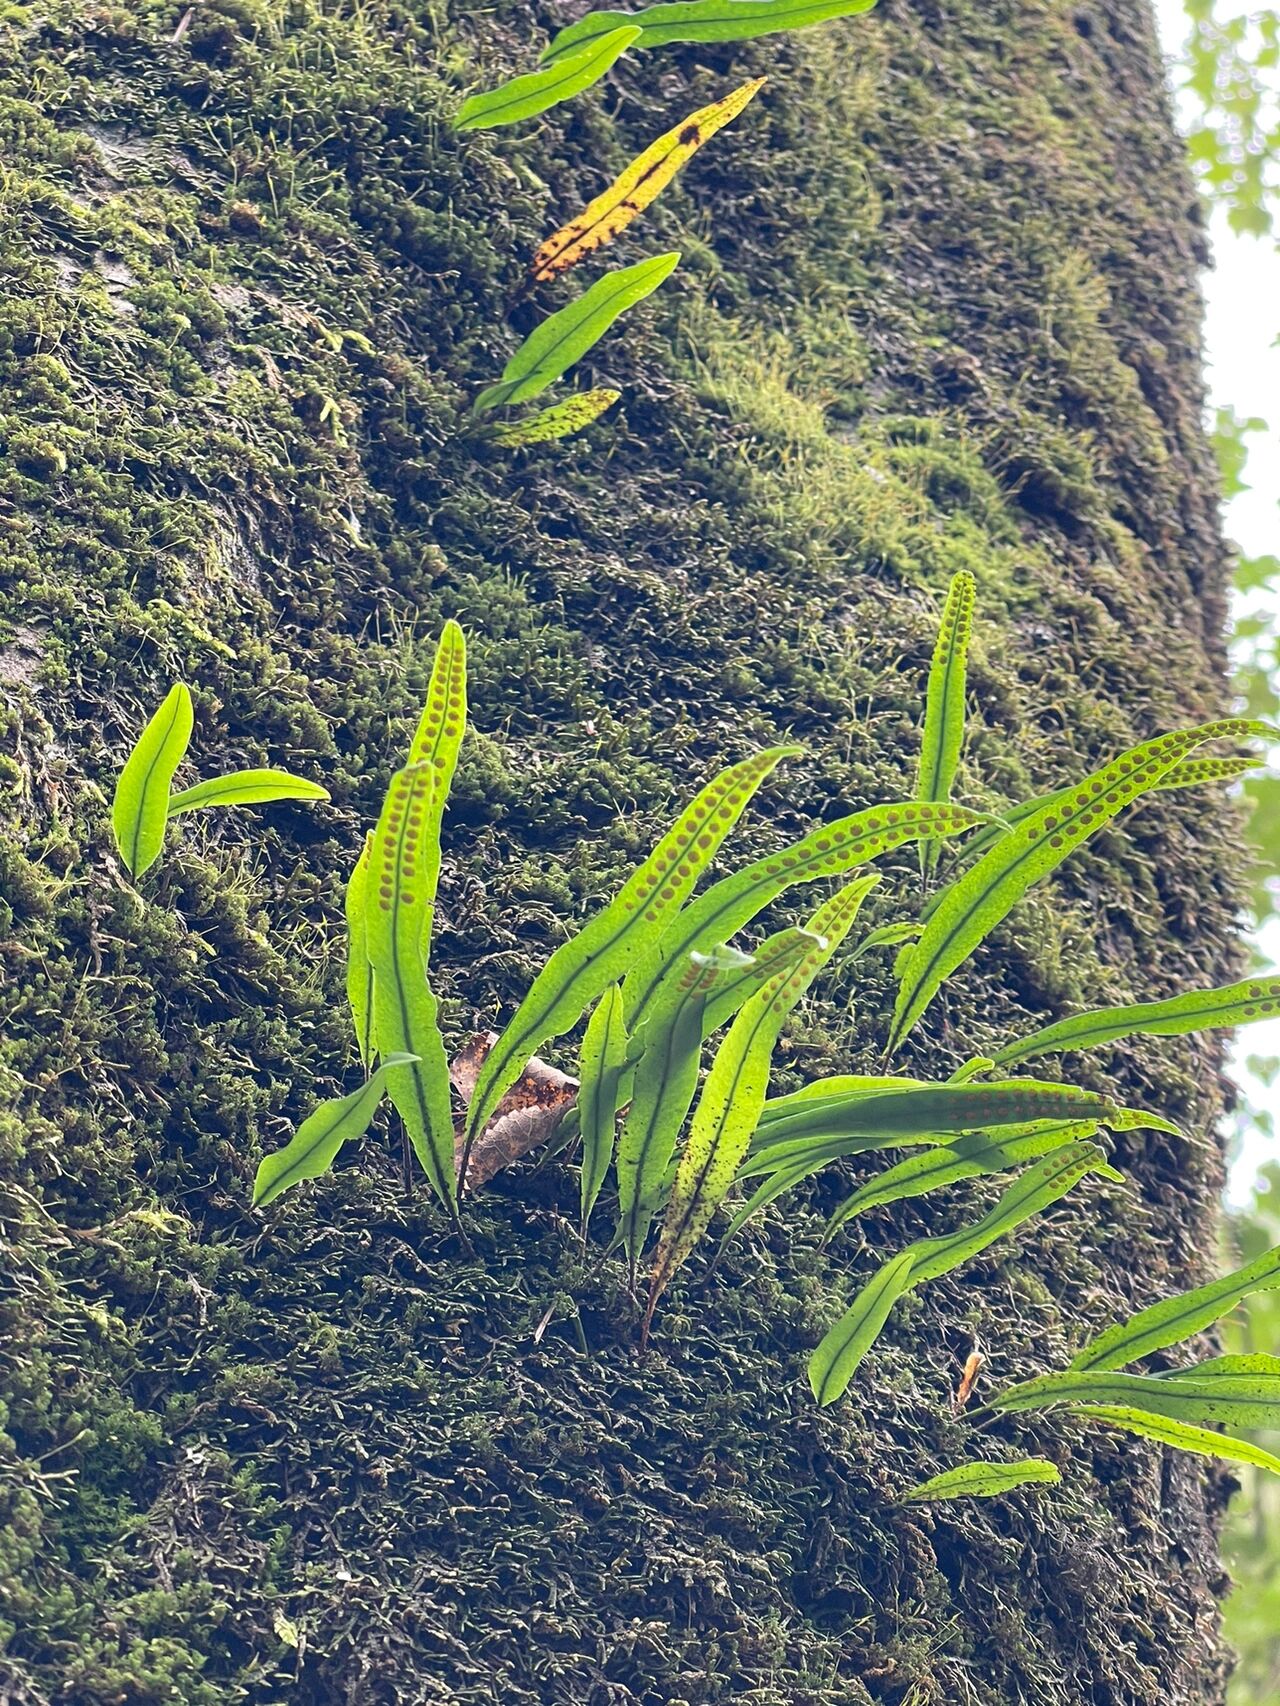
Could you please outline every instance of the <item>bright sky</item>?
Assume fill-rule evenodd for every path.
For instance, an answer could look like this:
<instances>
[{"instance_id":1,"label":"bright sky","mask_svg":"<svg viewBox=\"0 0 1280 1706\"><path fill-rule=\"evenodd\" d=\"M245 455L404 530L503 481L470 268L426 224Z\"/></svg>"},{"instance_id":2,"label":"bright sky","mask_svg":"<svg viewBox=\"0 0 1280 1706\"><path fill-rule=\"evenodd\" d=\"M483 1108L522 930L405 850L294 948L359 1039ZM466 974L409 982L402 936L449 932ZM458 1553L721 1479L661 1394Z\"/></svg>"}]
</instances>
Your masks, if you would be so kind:
<instances>
[{"instance_id":1,"label":"bright sky","mask_svg":"<svg viewBox=\"0 0 1280 1706\"><path fill-rule=\"evenodd\" d=\"M1251 489L1234 498L1226 508L1226 529L1245 555L1280 554L1280 300L1280 253L1273 239L1236 236L1218 211L1210 222L1215 265L1203 278L1211 398L1215 406L1232 406L1238 416L1257 416L1269 422L1270 431L1249 437L1249 460L1245 475ZM1280 1022L1252 1026L1242 1033L1236 1052L1237 1072L1255 1105L1274 1107L1277 1092L1251 1080L1243 1065L1246 1055L1280 1055ZM1243 1130L1241 1148L1229 1189L1231 1201L1247 1201L1256 1168L1264 1161L1280 1157L1280 1136L1270 1139L1253 1127ZM1156 0L1156 13L1166 55L1176 55L1188 34L1182 0ZM1272 920L1261 941L1271 963L1280 964L1280 920ZM1247 14L1253 7L1236 4L1221 7L1223 16Z\"/></svg>"}]
</instances>

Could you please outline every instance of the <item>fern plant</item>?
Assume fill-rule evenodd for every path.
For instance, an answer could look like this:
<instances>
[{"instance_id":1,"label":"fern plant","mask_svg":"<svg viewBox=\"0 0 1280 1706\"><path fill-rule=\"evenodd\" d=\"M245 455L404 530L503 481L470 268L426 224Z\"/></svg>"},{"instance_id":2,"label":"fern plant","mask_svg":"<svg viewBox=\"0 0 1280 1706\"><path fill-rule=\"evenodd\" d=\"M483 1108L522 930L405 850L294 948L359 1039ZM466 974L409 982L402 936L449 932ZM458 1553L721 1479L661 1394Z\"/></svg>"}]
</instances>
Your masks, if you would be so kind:
<instances>
[{"instance_id":1,"label":"fern plant","mask_svg":"<svg viewBox=\"0 0 1280 1706\"><path fill-rule=\"evenodd\" d=\"M1270 731L1249 719L1224 719L1140 743L1081 782L991 818L951 801L963 736L973 583L959 575L948 593L926 703L917 798L864 809L824 825L779 851L694 891L757 792L800 749L779 745L748 756L715 775L616 895L548 960L502 1034L467 1064L465 1112L454 1134L450 1073L427 978L441 821L466 722L465 645L457 624L449 623L434 659L429 697L405 764L396 774L346 890L348 990L357 1048L368 1075L357 1090L319 1107L279 1153L260 1163L254 1201L261 1206L330 1165L346 1140L364 1131L384 1093L401 1115L407 1142L456 1226L476 1144L527 1110L522 1088L541 1048L572 1031L590 1013L579 1056L580 1083L566 1129L581 1139L580 1229L584 1238L612 1173L617 1198L611 1249L620 1251L640 1304L643 1346L665 1290L736 1190L722 1246L757 1212L824 1167L872 1151L911 1151L857 1191L829 1218L826 1239L872 1206L979 1176L1015 1173L991 1211L957 1229L888 1256L845 1308L809 1360L810 1385L820 1405L839 1400L904 1294L966 1262L1059 1200L1089 1173L1122 1178L1108 1160L1101 1135L1109 1129L1178 1131L1160 1115L1060 1082L1006 1076L1026 1058L1112 1042L1140 1030L1157 1035L1242 1024L1280 1012L1280 978L1072 1016L970 1061L943 1083L886 1074L832 1077L768 1098L771 1057L787 1015L839 953L904 943L890 1047L914 1025L948 978L1028 889L1125 806L1160 790L1230 779L1252 759L1201 756L1213 741L1241 741ZM1127 1362L1200 1329L1252 1290L1280 1282L1280 1249L1216 1285L1141 1313L1062 1374L1012 1388L991 1403L991 1415L1056 1407L1195 1449L1272 1466L1249 1443L1221 1439L1204 1425L1216 1416L1248 1423L1280 1406L1280 1358L1219 1359L1182 1377L1112 1374L1116 1355ZM859 867L907 844L955 843L959 875L926 903L921 921L896 921L852 943L861 905L880 879ZM978 1462L912 1489L909 1500L992 1495L1057 1471L1033 1459L1010 1465ZM746 953L733 942L788 889L833 878L841 884L798 925L785 926ZM574 1084L561 1076L554 1100L558 1120L574 1099Z\"/></svg>"},{"instance_id":2,"label":"fern plant","mask_svg":"<svg viewBox=\"0 0 1280 1706\"><path fill-rule=\"evenodd\" d=\"M288 799L324 801L329 798L326 788L278 769L247 769L206 780L173 794L173 776L186 755L195 723L190 690L177 682L145 726L119 775L112 804L112 830L117 847L129 873L138 878L159 858L169 822L196 809Z\"/></svg>"}]
</instances>

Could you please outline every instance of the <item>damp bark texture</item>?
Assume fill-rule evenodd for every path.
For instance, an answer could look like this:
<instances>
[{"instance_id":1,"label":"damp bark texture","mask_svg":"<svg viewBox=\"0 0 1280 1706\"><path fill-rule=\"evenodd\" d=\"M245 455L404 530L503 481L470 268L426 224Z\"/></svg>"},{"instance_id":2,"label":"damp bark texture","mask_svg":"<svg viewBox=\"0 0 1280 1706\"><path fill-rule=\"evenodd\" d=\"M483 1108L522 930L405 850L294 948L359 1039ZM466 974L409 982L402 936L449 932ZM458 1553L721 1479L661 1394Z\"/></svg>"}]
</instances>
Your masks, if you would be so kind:
<instances>
[{"instance_id":1,"label":"damp bark texture","mask_svg":"<svg viewBox=\"0 0 1280 1706\"><path fill-rule=\"evenodd\" d=\"M821 1218L875 1163L838 1168L749 1228L712 1279L695 1258L670 1292L643 1364L617 1260L575 1242L572 1160L502 1173L470 1209L468 1256L426 1196L402 1200L398 1132L381 1124L324 1179L250 1212L256 1162L360 1072L343 1002L342 885L414 724L439 623L456 614L471 636L473 722L448 815L435 968L451 1042L506 1019L544 955L616 885L698 780L761 743L802 741L731 842L738 859L781 845L815 820L910 793L933 630L949 576L968 567L980 586L961 798L994 808L1087 772L1105 754L1222 709L1224 562L1201 414L1196 216L1147 8L1133 0L889 0L870 15L763 42L632 54L592 92L519 129L458 136L448 123L464 93L524 69L569 7L270 0L100 4L0 5L0 574L3 578L3 1210L8 1407L0 1436L4 1698L80 1706L120 1702L826 1706L1204 1706L1220 1700L1228 1661L1218 1633L1220 1472L1144 1443L1023 1418L997 1436L1060 1461L1063 1487L907 1509L898 1494L974 1450L949 1398L976 1336L1001 1380L1060 1366L1088 1330L1208 1272L1214 1256L1220 1051L1212 1040L1135 1041L1074 1061L1076 1079L1176 1119L1189 1136L1117 1136L1124 1187L1100 1180L899 1309L843 1402L815 1411L803 1359L881 1254L971 1217L992 1199L991 1180L872 1212L820 1253ZM1132 810L1023 904L931 1009L901 1068L938 1077L1008 1033L1088 1004L1157 997L1234 974L1238 826L1223 796L1192 790ZM622 406L577 440L516 453L468 435L467 404L573 280L518 298L530 253L650 138L755 73L768 86L611 252L613 264L680 247L680 270L584 361L575 381L621 387ZM238 765L279 764L326 782L333 801L187 817L138 887L112 854L107 801L130 742L176 678L192 685L197 731L180 783ZM776 1087L876 1067L893 995L889 953L836 973L787 1029ZM869 924L912 915L920 882L913 850L885 862Z\"/></svg>"}]
</instances>

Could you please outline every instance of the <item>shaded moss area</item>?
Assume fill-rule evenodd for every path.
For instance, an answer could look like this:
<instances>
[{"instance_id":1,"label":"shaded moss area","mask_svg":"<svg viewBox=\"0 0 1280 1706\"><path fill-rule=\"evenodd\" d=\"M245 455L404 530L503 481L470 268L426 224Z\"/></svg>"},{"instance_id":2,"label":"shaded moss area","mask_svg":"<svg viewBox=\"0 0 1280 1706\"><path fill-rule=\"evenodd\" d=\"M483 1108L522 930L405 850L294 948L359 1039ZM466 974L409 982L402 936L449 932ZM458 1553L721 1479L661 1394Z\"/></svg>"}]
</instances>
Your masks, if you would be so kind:
<instances>
[{"instance_id":1,"label":"shaded moss area","mask_svg":"<svg viewBox=\"0 0 1280 1706\"><path fill-rule=\"evenodd\" d=\"M1200 415L1193 213L1145 10L1123 3L900 4L786 40L626 59L604 88L517 132L454 137L447 122L463 90L527 64L556 7L213 0L194 9L144 3L0 8L0 576L3 580L3 1210L8 1405L0 1438L0 1674L17 1702L353 1702L989 1706L1217 1701L1226 1665L1216 1630L1218 1477L1136 1443L1005 1424L1069 1471L1062 1491L903 1511L894 1495L972 1449L948 1398L976 1332L1001 1378L1049 1367L1092 1324L1208 1269L1216 1185L1217 1049L1190 1039L1099 1054L1077 1074L1178 1119L1195 1142L1136 1132L1116 1139L1127 1187L1101 1182L900 1309L845 1402L819 1415L804 1391L803 1357L880 1251L966 1218L991 1195L983 1183L873 1212L822 1255L816 1231L857 1168L751 1229L714 1278L691 1262L640 1365L618 1270L571 1234L576 1176L560 1164L504 1175L472 1210L469 1258L425 1200L404 1204L386 1129L261 1217L246 1206L256 1160L358 1070L342 1005L341 884L413 724L440 619L454 613L471 634L474 720L449 815L436 964L451 1037L506 1016L549 947L620 879L698 776L784 733L804 741L733 843L737 855L778 845L809 822L910 790L933 625L948 575L968 566L981 586L963 797L994 805L1087 769L1098 755L1220 708L1223 565ZM1162 995L1232 970L1236 821L1222 798L1182 793L1141 808L1024 905L932 1010L903 1060L932 1074L1066 1004ZM513 300L535 243L674 116L765 70L769 86L617 248L619 261L678 245L682 268L585 363L581 380L622 386L623 407L578 441L511 455L468 437L464 408L549 304ZM200 771L273 761L325 780L334 802L188 819L138 894L112 857L106 800L140 722L177 676L192 684ZM893 991L888 957L837 974L786 1033L786 1083L877 1060ZM888 862L872 925L915 908L915 861Z\"/></svg>"}]
</instances>

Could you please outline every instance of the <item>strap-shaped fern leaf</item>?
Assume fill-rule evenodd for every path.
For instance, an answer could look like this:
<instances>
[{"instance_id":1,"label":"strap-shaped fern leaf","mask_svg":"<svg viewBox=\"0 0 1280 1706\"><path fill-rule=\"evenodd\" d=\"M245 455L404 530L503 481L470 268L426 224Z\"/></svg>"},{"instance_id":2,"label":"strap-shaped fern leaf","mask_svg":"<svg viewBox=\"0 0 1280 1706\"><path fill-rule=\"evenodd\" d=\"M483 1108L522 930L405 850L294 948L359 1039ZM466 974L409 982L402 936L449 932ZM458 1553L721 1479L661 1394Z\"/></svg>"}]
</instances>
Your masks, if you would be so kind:
<instances>
[{"instance_id":1,"label":"strap-shaped fern leaf","mask_svg":"<svg viewBox=\"0 0 1280 1706\"><path fill-rule=\"evenodd\" d=\"M424 964L429 958L434 909L441 865L440 837L445 809L467 724L466 650L464 633L456 621L447 621L436 649L426 700L410 747L407 765L429 764L433 781L423 827L419 884L425 905L421 948Z\"/></svg>"},{"instance_id":2,"label":"strap-shaped fern leaf","mask_svg":"<svg viewBox=\"0 0 1280 1706\"><path fill-rule=\"evenodd\" d=\"M361 1061L368 1068L374 1056L373 1027L374 971L368 955L367 908L367 874L374 833L370 831L345 889L344 912L347 929L346 991Z\"/></svg>"},{"instance_id":3,"label":"strap-shaped fern leaf","mask_svg":"<svg viewBox=\"0 0 1280 1706\"><path fill-rule=\"evenodd\" d=\"M495 425L488 434L492 442L504 448L517 448L562 439L583 430L607 411L621 397L621 392L613 388L599 387L578 393L529 417Z\"/></svg>"},{"instance_id":4,"label":"strap-shaped fern leaf","mask_svg":"<svg viewBox=\"0 0 1280 1706\"><path fill-rule=\"evenodd\" d=\"M473 405L473 413L523 402L541 393L586 354L600 339L620 315L657 289L676 267L681 256L674 250L607 273L576 299L541 323L507 362L500 381L482 391Z\"/></svg>"},{"instance_id":5,"label":"strap-shaped fern leaf","mask_svg":"<svg viewBox=\"0 0 1280 1706\"><path fill-rule=\"evenodd\" d=\"M813 933L803 928L788 927L771 936L753 950L742 966L724 971L709 992L703 1011L702 1035L704 1041L733 1017L752 994L772 978L793 968L815 945ZM671 976L670 967L665 975Z\"/></svg>"},{"instance_id":6,"label":"strap-shaped fern leaf","mask_svg":"<svg viewBox=\"0 0 1280 1706\"><path fill-rule=\"evenodd\" d=\"M752 1164L756 1171L773 1150L828 1137L906 1137L928 1132L956 1133L1016 1125L1032 1120L1092 1118L1104 1124L1116 1110L1114 1102L1100 1093L1026 1078L986 1084L943 1084L859 1093L832 1099L813 1098L782 1118L769 1122L765 1149L753 1154Z\"/></svg>"},{"instance_id":7,"label":"strap-shaped fern leaf","mask_svg":"<svg viewBox=\"0 0 1280 1706\"><path fill-rule=\"evenodd\" d=\"M1266 1251L1245 1266L1200 1287L1160 1301L1109 1328L1083 1348L1073 1360L1070 1368L1079 1373L1119 1368L1202 1331L1229 1313L1238 1303L1254 1293L1280 1287L1280 1244Z\"/></svg>"},{"instance_id":8,"label":"strap-shaped fern leaf","mask_svg":"<svg viewBox=\"0 0 1280 1706\"><path fill-rule=\"evenodd\" d=\"M677 1140L697 1088L706 1005L716 990L731 979L741 991L754 964L749 957L722 946L708 954L695 953L664 982L643 1032L644 1048L635 1072L633 1097L623 1127L618 1149L619 1234L633 1277L652 1218L660 1205Z\"/></svg>"},{"instance_id":9,"label":"strap-shaped fern leaf","mask_svg":"<svg viewBox=\"0 0 1280 1706\"><path fill-rule=\"evenodd\" d=\"M1256 976L1219 988L1190 992L1162 1001L1115 1006L1091 1010L1047 1026L996 1051L993 1062L1004 1067L1042 1054L1059 1053L1106 1045L1135 1034L1176 1035L1205 1030L1231 1028L1280 1015L1280 977Z\"/></svg>"},{"instance_id":10,"label":"strap-shaped fern leaf","mask_svg":"<svg viewBox=\"0 0 1280 1706\"><path fill-rule=\"evenodd\" d=\"M888 1045L891 1053L912 1029L946 978L960 966L1030 887L1054 870L1072 851L1207 741L1269 736L1267 725L1245 719L1228 719L1165 735L1128 750L1074 787L1068 797L1029 816L1007 834L972 868L946 889L917 943L907 950Z\"/></svg>"},{"instance_id":11,"label":"strap-shaped fern leaf","mask_svg":"<svg viewBox=\"0 0 1280 1706\"><path fill-rule=\"evenodd\" d=\"M894 1304L910 1286L914 1252L909 1248L884 1263L860 1291L833 1330L827 1334L809 1360L808 1376L815 1399L821 1406L830 1403L846 1389L859 1364L879 1335Z\"/></svg>"},{"instance_id":12,"label":"strap-shaped fern leaf","mask_svg":"<svg viewBox=\"0 0 1280 1706\"><path fill-rule=\"evenodd\" d=\"M356 1091L344 1097L322 1103L306 1118L286 1147L262 1159L256 1173L252 1202L254 1207L263 1207L300 1181L320 1176L330 1169L344 1143L364 1133L383 1094L387 1071L408 1063L408 1057L392 1056Z\"/></svg>"},{"instance_id":13,"label":"strap-shaped fern leaf","mask_svg":"<svg viewBox=\"0 0 1280 1706\"><path fill-rule=\"evenodd\" d=\"M991 1407L1002 1413L1020 1413L1066 1404L1129 1407L1195 1425L1219 1423L1230 1426L1273 1428L1280 1424L1280 1372L1265 1370L1249 1372L1191 1371L1175 1379L1129 1374L1112 1370L1066 1371L1015 1384L991 1400Z\"/></svg>"},{"instance_id":14,"label":"strap-shaped fern leaf","mask_svg":"<svg viewBox=\"0 0 1280 1706\"><path fill-rule=\"evenodd\" d=\"M1001 1172L1023 1164L1075 1140L1092 1137L1098 1129L1097 1121L1037 1121L1020 1131L970 1132L911 1156L876 1177L852 1195L832 1213L823 1234L824 1243L846 1222L872 1207L924 1194L964 1179Z\"/></svg>"},{"instance_id":15,"label":"strap-shaped fern leaf","mask_svg":"<svg viewBox=\"0 0 1280 1706\"><path fill-rule=\"evenodd\" d=\"M642 33L636 47L646 50L676 42L711 42L747 39L767 34L804 28L830 19L867 12L876 0L665 0L632 13L612 11L592 12L559 31L542 55L543 64L553 64L590 42L597 42L624 23L639 27Z\"/></svg>"},{"instance_id":16,"label":"strap-shaped fern leaf","mask_svg":"<svg viewBox=\"0 0 1280 1706\"><path fill-rule=\"evenodd\" d=\"M447 1058L437 1020L437 1003L426 980L423 956L424 925L429 918L433 868L439 852L428 847L433 821L434 768L428 760L402 768L392 779L374 837L365 880L367 953L373 968L373 1044L383 1057L393 1053L415 1056L413 1064L390 1067L385 1074L386 1091L401 1116L415 1153L437 1195L457 1220L451 1092Z\"/></svg>"},{"instance_id":17,"label":"strap-shaped fern leaf","mask_svg":"<svg viewBox=\"0 0 1280 1706\"><path fill-rule=\"evenodd\" d=\"M508 125L533 117L572 97L600 79L623 53L640 39L642 29L623 18L606 31L593 33L589 40L576 44L535 72L515 77L497 88L474 95L464 102L454 122L457 130L473 130Z\"/></svg>"},{"instance_id":18,"label":"strap-shaped fern leaf","mask_svg":"<svg viewBox=\"0 0 1280 1706\"><path fill-rule=\"evenodd\" d=\"M703 1088L677 1168L654 1266L642 1332L646 1338L658 1300L676 1271L697 1244L735 1176L766 1098L772 1052L784 1021L822 967L826 965L847 934L866 895L879 880L875 873L855 880L820 907L805 924L818 940L791 970L768 981L742 1008L717 1052Z\"/></svg>"},{"instance_id":19,"label":"strap-shaped fern leaf","mask_svg":"<svg viewBox=\"0 0 1280 1706\"><path fill-rule=\"evenodd\" d=\"M1006 1463L985 1461L964 1464L918 1483L902 1496L903 1503L923 1503L965 1497L990 1497L1000 1495L1022 1485L1060 1483L1061 1474L1056 1465L1044 1459L1028 1458Z\"/></svg>"},{"instance_id":20,"label":"strap-shaped fern leaf","mask_svg":"<svg viewBox=\"0 0 1280 1706\"><path fill-rule=\"evenodd\" d=\"M1192 758L1180 762L1152 786L1149 792L1158 793L1239 780L1262 762L1258 756ZM964 845L963 858L966 864L971 864L984 855L1009 830L1045 807L1062 803L1074 790L1067 785L1002 810L997 818L981 829Z\"/></svg>"},{"instance_id":21,"label":"strap-shaped fern leaf","mask_svg":"<svg viewBox=\"0 0 1280 1706\"><path fill-rule=\"evenodd\" d=\"M965 724L967 661L977 586L972 574L962 570L954 576L949 588L932 659L926 698L926 711L916 789L917 799L927 802L947 802L959 763ZM927 877L937 860L937 844L923 843L920 850L922 873Z\"/></svg>"},{"instance_id":22,"label":"strap-shaped fern leaf","mask_svg":"<svg viewBox=\"0 0 1280 1706\"><path fill-rule=\"evenodd\" d=\"M322 786L279 769L264 768L243 770L200 782L171 796L167 805L167 816L171 819L197 809L293 799L324 801L329 799L328 791Z\"/></svg>"},{"instance_id":23,"label":"strap-shaped fern leaf","mask_svg":"<svg viewBox=\"0 0 1280 1706\"><path fill-rule=\"evenodd\" d=\"M1280 1475L1280 1459L1253 1443L1136 1408L1110 1405L1078 1405L1072 1412L1084 1418L1186 1451L1227 1461L1248 1464Z\"/></svg>"},{"instance_id":24,"label":"strap-shaped fern leaf","mask_svg":"<svg viewBox=\"0 0 1280 1706\"><path fill-rule=\"evenodd\" d=\"M1119 1179L1096 1144L1084 1140L1059 1149L1029 1169L1008 1188L991 1211L975 1223L956 1232L918 1241L893 1261L908 1264L896 1272L888 1307L899 1295L964 1263L1062 1196L1089 1171L1098 1171ZM844 1393L860 1360L877 1335L864 1332L866 1286L817 1347L809 1362L809 1381L819 1404L830 1404ZM886 1287L884 1267L869 1281L869 1287Z\"/></svg>"},{"instance_id":25,"label":"strap-shaped fern leaf","mask_svg":"<svg viewBox=\"0 0 1280 1706\"><path fill-rule=\"evenodd\" d=\"M647 147L585 210L546 240L534 256L530 269L533 280L544 283L619 236L655 199L706 141L738 116L764 85L764 76L746 82L721 99L695 111Z\"/></svg>"},{"instance_id":26,"label":"strap-shaped fern leaf","mask_svg":"<svg viewBox=\"0 0 1280 1706\"><path fill-rule=\"evenodd\" d=\"M768 1130L779 1121L815 1102L835 1102L880 1091L928 1087L925 1081L914 1077L899 1075L865 1075L845 1074L813 1080L796 1091L780 1097L770 1098L762 1109L752 1147L759 1147L766 1139Z\"/></svg>"},{"instance_id":27,"label":"strap-shaped fern leaf","mask_svg":"<svg viewBox=\"0 0 1280 1706\"><path fill-rule=\"evenodd\" d=\"M756 754L721 772L696 798L616 897L576 935L552 954L484 1064L471 1101L468 1122L468 1142L481 1129L529 1057L546 1041L569 1030L606 987L622 978L662 934L762 782L783 758L800 749L778 746Z\"/></svg>"},{"instance_id":28,"label":"strap-shaped fern leaf","mask_svg":"<svg viewBox=\"0 0 1280 1706\"><path fill-rule=\"evenodd\" d=\"M188 747L193 727L193 711L189 689L180 682L173 687L145 727L120 774L113 798L112 823L115 841L127 868L136 877L144 873L159 855L163 845L172 778Z\"/></svg>"},{"instance_id":29,"label":"strap-shaped fern leaf","mask_svg":"<svg viewBox=\"0 0 1280 1706\"><path fill-rule=\"evenodd\" d=\"M642 1026L666 965L683 962L688 954L728 940L776 897L793 886L846 873L906 843L959 834L985 821L980 814L951 805L898 802L867 809L821 826L793 844L719 881L678 914L659 942L629 976L626 994L634 1030Z\"/></svg>"},{"instance_id":30,"label":"strap-shaped fern leaf","mask_svg":"<svg viewBox=\"0 0 1280 1706\"><path fill-rule=\"evenodd\" d=\"M621 989L615 984L600 998L588 1023L580 1053L578 1110L582 1147L581 1180L581 1233L585 1239L590 1216L613 1158L617 1112L623 1100L622 1086L626 1068L628 1039Z\"/></svg>"},{"instance_id":31,"label":"strap-shaped fern leaf","mask_svg":"<svg viewBox=\"0 0 1280 1706\"><path fill-rule=\"evenodd\" d=\"M1142 1110L1118 1109L1110 1113L1104 1121L1039 1120L991 1131L966 1132L921 1154L913 1155L881 1174L846 1200L831 1216L824 1234L824 1241L850 1219L872 1207L922 1194L967 1178L992 1174L1020 1165L1071 1141L1093 1136L1102 1122L1116 1129L1152 1128L1179 1136L1178 1128L1171 1122Z\"/></svg>"}]
</instances>

